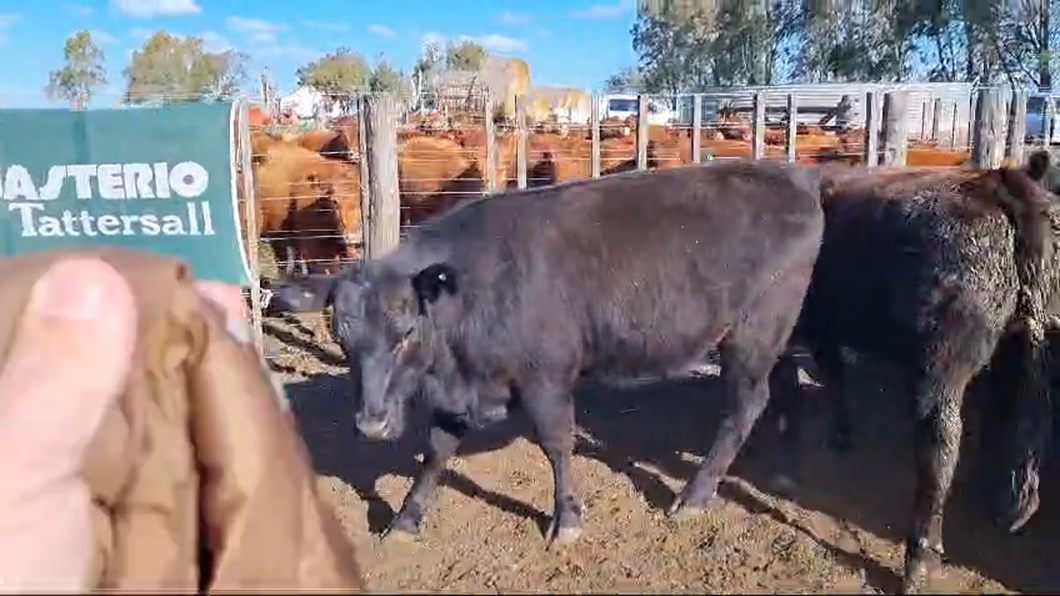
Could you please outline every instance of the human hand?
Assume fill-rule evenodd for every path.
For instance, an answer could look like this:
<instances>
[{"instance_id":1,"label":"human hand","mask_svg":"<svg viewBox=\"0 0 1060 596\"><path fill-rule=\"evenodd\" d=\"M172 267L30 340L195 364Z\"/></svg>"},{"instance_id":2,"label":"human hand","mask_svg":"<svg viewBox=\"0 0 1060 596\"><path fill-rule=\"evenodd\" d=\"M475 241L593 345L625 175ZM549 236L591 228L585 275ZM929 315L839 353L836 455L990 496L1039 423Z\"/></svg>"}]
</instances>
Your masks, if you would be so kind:
<instances>
[{"instance_id":1,"label":"human hand","mask_svg":"<svg viewBox=\"0 0 1060 596\"><path fill-rule=\"evenodd\" d=\"M81 592L92 561L91 495L80 477L83 452L107 412L117 401L129 372L136 338L137 312L134 296L124 278L105 262L91 257L75 257L58 262L35 283L0 379L0 592L48 591ZM199 291L232 318L246 316L238 288L217 283L199 283Z\"/></svg>"}]
</instances>

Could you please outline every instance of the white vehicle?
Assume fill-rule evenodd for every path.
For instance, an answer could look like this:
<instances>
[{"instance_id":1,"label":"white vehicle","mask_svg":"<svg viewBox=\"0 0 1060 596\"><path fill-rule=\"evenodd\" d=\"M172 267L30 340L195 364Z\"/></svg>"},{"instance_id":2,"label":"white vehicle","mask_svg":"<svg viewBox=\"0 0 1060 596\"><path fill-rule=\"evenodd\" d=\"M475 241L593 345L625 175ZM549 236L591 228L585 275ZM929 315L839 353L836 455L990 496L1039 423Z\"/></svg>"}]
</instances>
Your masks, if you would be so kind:
<instances>
[{"instance_id":1,"label":"white vehicle","mask_svg":"<svg viewBox=\"0 0 1060 596\"><path fill-rule=\"evenodd\" d=\"M1026 126L1025 133L1028 138L1040 139L1043 135L1043 114L1045 106L1046 96L1039 95L1028 97L1027 103ZM1060 144L1060 97L1053 96L1048 98L1052 105L1049 114L1050 124L1048 134L1050 135L1049 144Z\"/></svg>"},{"instance_id":2,"label":"white vehicle","mask_svg":"<svg viewBox=\"0 0 1060 596\"><path fill-rule=\"evenodd\" d=\"M624 119L631 116L636 116L638 112L638 99L636 95L607 95L604 110L604 118L613 118ZM651 125L664 125L671 124L677 120L677 113L668 107L665 102L649 99L648 106L648 120Z\"/></svg>"}]
</instances>

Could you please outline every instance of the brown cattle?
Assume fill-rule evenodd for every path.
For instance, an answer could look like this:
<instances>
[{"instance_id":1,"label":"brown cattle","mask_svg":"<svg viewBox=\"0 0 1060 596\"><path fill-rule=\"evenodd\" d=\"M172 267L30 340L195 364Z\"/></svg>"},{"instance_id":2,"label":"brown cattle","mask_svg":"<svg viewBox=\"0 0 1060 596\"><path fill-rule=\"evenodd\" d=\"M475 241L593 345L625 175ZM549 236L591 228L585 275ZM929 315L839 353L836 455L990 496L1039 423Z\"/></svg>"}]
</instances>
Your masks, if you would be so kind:
<instances>
[{"instance_id":1,"label":"brown cattle","mask_svg":"<svg viewBox=\"0 0 1060 596\"><path fill-rule=\"evenodd\" d=\"M399 147L399 187L402 204L402 223L414 224L434 215L446 211L462 201L482 197L483 181L482 172L473 150L469 151L455 141L446 138L421 136L410 138Z\"/></svg>"},{"instance_id":2,"label":"brown cattle","mask_svg":"<svg viewBox=\"0 0 1060 596\"><path fill-rule=\"evenodd\" d=\"M287 272L292 274L295 260L300 261L304 273L310 263L325 270L333 269L342 261L354 256L351 241L359 243L361 234L360 183L360 170L354 166L328 159L297 145L279 142L270 146L266 152L255 158L253 176L257 213L256 225L259 237L272 239L277 262L285 261Z\"/></svg>"}]
</instances>

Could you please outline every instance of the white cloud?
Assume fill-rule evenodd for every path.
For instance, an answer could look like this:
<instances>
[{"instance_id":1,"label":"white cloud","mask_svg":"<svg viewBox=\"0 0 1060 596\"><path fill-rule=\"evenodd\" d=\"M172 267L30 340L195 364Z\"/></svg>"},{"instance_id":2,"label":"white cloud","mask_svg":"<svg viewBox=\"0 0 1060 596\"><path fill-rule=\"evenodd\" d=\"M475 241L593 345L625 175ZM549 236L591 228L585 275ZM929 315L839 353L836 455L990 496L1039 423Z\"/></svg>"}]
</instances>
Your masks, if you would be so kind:
<instances>
[{"instance_id":1,"label":"white cloud","mask_svg":"<svg viewBox=\"0 0 1060 596\"><path fill-rule=\"evenodd\" d=\"M112 0L113 5L121 12L129 16L140 18L149 18L165 16L176 16L201 13L202 9L194 0Z\"/></svg>"},{"instance_id":2,"label":"white cloud","mask_svg":"<svg viewBox=\"0 0 1060 596\"><path fill-rule=\"evenodd\" d=\"M6 30L12 25L21 19L21 15L19 14L9 13L11 14L0 14L0 43L6 42Z\"/></svg>"},{"instance_id":3,"label":"white cloud","mask_svg":"<svg viewBox=\"0 0 1060 596\"><path fill-rule=\"evenodd\" d=\"M146 41L154 32L153 30L144 28L131 28L127 33L127 37L133 40L138 41Z\"/></svg>"},{"instance_id":4,"label":"white cloud","mask_svg":"<svg viewBox=\"0 0 1060 596\"><path fill-rule=\"evenodd\" d=\"M499 18L499 21L504 24L513 25L523 25L532 22L532 18L528 15L520 13L516 13L511 11L504 11Z\"/></svg>"},{"instance_id":5,"label":"white cloud","mask_svg":"<svg viewBox=\"0 0 1060 596\"><path fill-rule=\"evenodd\" d=\"M90 15L96 12L93 7L80 5L71 5L67 8L73 13L77 15Z\"/></svg>"},{"instance_id":6,"label":"white cloud","mask_svg":"<svg viewBox=\"0 0 1060 596\"><path fill-rule=\"evenodd\" d=\"M295 44L286 44L259 48L253 52L253 58L276 58L292 62L298 64L304 64L318 59L324 54L321 51Z\"/></svg>"},{"instance_id":7,"label":"white cloud","mask_svg":"<svg viewBox=\"0 0 1060 596\"><path fill-rule=\"evenodd\" d=\"M482 45L483 48L490 52L502 53L523 52L527 50L528 46L526 41L497 34L491 34L478 37L472 39Z\"/></svg>"},{"instance_id":8,"label":"white cloud","mask_svg":"<svg viewBox=\"0 0 1060 596\"><path fill-rule=\"evenodd\" d=\"M282 30L286 29L286 26L259 19L234 16L226 17L226 25L229 29L245 36L250 41L254 43L263 45L276 43L278 33Z\"/></svg>"},{"instance_id":9,"label":"white cloud","mask_svg":"<svg viewBox=\"0 0 1060 596\"><path fill-rule=\"evenodd\" d=\"M618 0L616 3L595 5L585 10L575 10L571 14L574 18L591 19L612 19L620 17L632 11L633 7L633 2L629 0Z\"/></svg>"},{"instance_id":10,"label":"white cloud","mask_svg":"<svg viewBox=\"0 0 1060 596\"><path fill-rule=\"evenodd\" d=\"M229 39L222 35L213 31L205 31L198 36L203 40L203 46L206 51L212 53L220 53L233 50L234 46Z\"/></svg>"},{"instance_id":11,"label":"white cloud","mask_svg":"<svg viewBox=\"0 0 1060 596\"><path fill-rule=\"evenodd\" d=\"M341 23L331 23L322 21L310 20L302 20L301 23L307 27L326 31L341 32L346 32L350 31L350 27L348 25Z\"/></svg>"},{"instance_id":12,"label":"white cloud","mask_svg":"<svg viewBox=\"0 0 1060 596\"><path fill-rule=\"evenodd\" d=\"M486 50L493 53L510 53L525 52L528 48L527 41L496 34L489 34L482 36L476 36L460 35L455 38L461 41L473 41L479 44ZM434 32L428 32L422 37L421 48L429 43L435 43L444 48L449 40L447 36Z\"/></svg>"},{"instance_id":13,"label":"white cloud","mask_svg":"<svg viewBox=\"0 0 1060 596\"><path fill-rule=\"evenodd\" d=\"M390 28L383 25L377 24L372 24L368 26L368 30L372 33L379 36L384 37L390 37L394 36L394 31Z\"/></svg>"},{"instance_id":14,"label":"white cloud","mask_svg":"<svg viewBox=\"0 0 1060 596\"><path fill-rule=\"evenodd\" d=\"M119 42L118 38L102 30L90 30L89 32L94 42L101 45L113 45Z\"/></svg>"}]
</instances>

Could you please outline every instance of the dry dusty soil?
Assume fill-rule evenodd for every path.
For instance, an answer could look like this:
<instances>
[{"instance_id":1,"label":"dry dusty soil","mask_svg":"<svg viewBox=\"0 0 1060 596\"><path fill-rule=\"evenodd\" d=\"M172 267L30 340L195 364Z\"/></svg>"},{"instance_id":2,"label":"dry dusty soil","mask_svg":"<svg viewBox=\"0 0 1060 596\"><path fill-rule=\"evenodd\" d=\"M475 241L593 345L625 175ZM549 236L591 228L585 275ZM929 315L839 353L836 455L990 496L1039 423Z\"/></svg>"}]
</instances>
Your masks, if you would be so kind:
<instances>
[{"instance_id":1,"label":"dry dusty soil","mask_svg":"<svg viewBox=\"0 0 1060 596\"><path fill-rule=\"evenodd\" d=\"M542 592L712 592L869 593L895 590L914 479L908 414L890 372L859 363L850 389L855 395L856 444L852 452L841 456L825 448L822 400L812 400L805 435L803 481L789 500L767 492L775 435L763 424L738 462L709 513L698 519L671 521L662 514L712 439L723 402L718 380L712 376L628 388L596 387L578 393L578 422L583 433L573 470L586 508L586 529L578 545L546 552L541 532L551 508L551 473L545 457L528 438L528 425L519 418L473 436L450 467L418 542L379 541L378 537L409 488L425 434L414 427L398 443L369 443L356 435L350 404L344 397L338 347L331 343L320 315L266 320L267 348L273 368L282 375L319 475L319 487L357 545L370 588L381 591ZM946 522L947 561L932 579L931 592L1060 592L1060 557L1056 550L1060 530L1059 475L1053 471L1043 479L1043 508L1020 536L1004 535L990 522L975 482L978 461L974 428L966 428L963 456Z\"/></svg>"}]
</instances>

